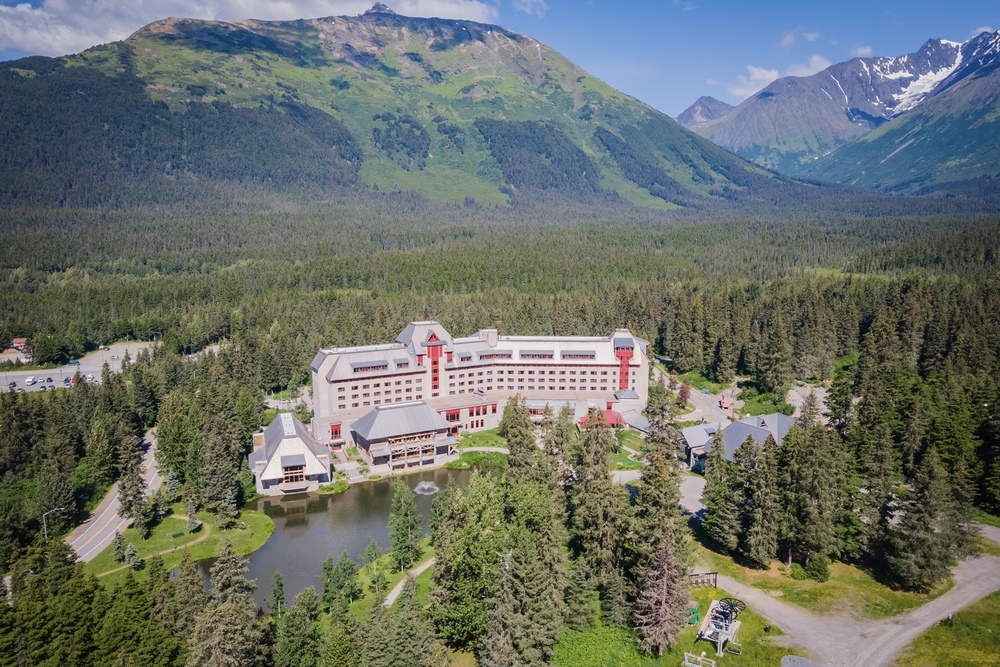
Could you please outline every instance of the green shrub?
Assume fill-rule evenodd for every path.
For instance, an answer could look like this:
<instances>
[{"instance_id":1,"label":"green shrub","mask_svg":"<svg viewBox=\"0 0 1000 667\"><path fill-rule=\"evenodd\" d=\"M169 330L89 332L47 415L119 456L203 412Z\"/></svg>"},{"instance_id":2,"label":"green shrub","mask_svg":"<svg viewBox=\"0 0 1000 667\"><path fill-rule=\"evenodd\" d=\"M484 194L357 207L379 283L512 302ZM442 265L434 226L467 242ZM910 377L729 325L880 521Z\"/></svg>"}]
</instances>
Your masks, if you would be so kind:
<instances>
[{"instance_id":1,"label":"green shrub","mask_svg":"<svg viewBox=\"0 0 1000 667\"><path fill-rule=\"evenodd\" d=\"M802 581L808 579L809 577L804 569L801 564L797 563L793 563L791 569L791 577L796 580Z\"/></svg>"},{"instance_id":2,"label":"green shrub","mask_svg":"<svg viewBox=\"0 0 1000 667\"><path fill-rule=\"evenodd\" d=\"M826 582L830 576L830 562L828 556L820 554L813 557L805 571L807 577L818 582Z\"/></svg>"}]
</instances>

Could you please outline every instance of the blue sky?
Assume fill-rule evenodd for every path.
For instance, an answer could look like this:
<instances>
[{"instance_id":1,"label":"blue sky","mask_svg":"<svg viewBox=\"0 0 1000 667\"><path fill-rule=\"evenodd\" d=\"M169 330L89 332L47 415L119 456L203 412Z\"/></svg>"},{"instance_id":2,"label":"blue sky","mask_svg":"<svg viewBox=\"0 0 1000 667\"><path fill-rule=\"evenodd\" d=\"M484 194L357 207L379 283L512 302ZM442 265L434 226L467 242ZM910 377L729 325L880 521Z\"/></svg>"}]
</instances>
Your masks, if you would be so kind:
<instances>
[{"instance_id":1,"label":"blue sky","mask_svg":"<svg viewBox=\"0 0 1000 667\"><path fill-rule=\"evenodd\" d=\"M399 13L490 21L538 39L611 85L672 116L678 114L700 95L710 95L735 104L777 76L809 74L857 55L890 56L914 52L927 39L937 37L962 42L978 31L1000 29L1000 0L963 0L951 3L910 0L816 2L809 0L756 2L725 0L434 0L382 0ZM59 55L123 37L150 21L168 16L226 19L250 18L279 19L360 13L375 0L32 0L28 2L0 0L0 58L8 59L27 54Z\"/></svg>"}]
</instances>

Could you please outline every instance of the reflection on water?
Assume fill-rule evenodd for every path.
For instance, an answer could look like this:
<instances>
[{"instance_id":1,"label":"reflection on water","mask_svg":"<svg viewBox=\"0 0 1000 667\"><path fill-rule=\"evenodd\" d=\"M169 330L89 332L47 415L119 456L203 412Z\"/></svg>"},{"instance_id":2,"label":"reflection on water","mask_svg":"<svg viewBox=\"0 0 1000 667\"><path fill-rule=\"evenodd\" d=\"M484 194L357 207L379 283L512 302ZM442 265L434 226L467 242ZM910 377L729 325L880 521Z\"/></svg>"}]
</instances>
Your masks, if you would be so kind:
<instances>
[{"instance_id":1,"label":"reflection on water","mask_svg":"<svg viewBox=\"0 0 1000 667\"><path fill-rule=\"evenodd\" d=\"M321 592L321 563L331 553L335 561L345 549L353 559L360 562L360 555L373 536L385 551L389 546L387 520L391 508L392 480L386 479L375 482L352 485L344 494L331 495L301 494L282 498L268 497L251 502L244 508L263 511L274 520L275 532L264 546L250 557L248 578L257 580L258 589L254 597L261 607L269 594L274 571L282 571L286 600L290 605L296 594L311 585ZM446 484L449 474L461 485L466 485L470 473L466 471L433 470L407 475L401 478L417 492L417 506L423 517L426 530L433 495ZM211 566L211 561L202 561L200 565L206 570Z\"/></svg>"}]
</instances>

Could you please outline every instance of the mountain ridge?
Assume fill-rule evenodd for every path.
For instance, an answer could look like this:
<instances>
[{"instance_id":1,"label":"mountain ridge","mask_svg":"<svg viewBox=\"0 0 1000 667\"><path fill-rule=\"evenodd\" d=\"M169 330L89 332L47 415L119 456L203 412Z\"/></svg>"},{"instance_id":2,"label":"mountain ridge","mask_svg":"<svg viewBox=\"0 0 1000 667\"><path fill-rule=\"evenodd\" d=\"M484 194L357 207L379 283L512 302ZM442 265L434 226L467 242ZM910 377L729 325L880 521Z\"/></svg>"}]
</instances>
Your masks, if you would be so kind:
<instances>
[{"instance_id":1,"label":"mountain ridge","mask_svg":"<svg viewBox=\"0 0 1000 667\"><path fill-rule=\"evenodd\" d=\"M982 33L962 43L938 39L928 40L914 53L896 57L855 58L829 67L808 77L781 77L722 117L693 122L691 116L682 114L686 126L722 146L758 164L795 176L816 174L813 164L843 146L848 145L920 106L978 70L992 65L976 55L982 41L996 41L1000 33Z\"/></svg>"},{"instance_id":2,"label":"mountain ridge","mask_svg":"<svg viewBox=\"0 0 1000 667\"><path fill-rule=\"evenodd\" d=\"M404 17L375 7L364 14L284 21L214 21L171 17L150 23L125 40L58 59L25 59L0 65L0 111L16 121L0 133L0 174L16 181L6 200L40 202L52 197L31 183L42 163L58 162L62 171L46 185L62 202L74 200L103 179L141 174L146 181L169 185L170 179L231 179L277 185L306 180L321 185L410 190L441 201L507 204L543 191L609 197L656 208L702 206L755 196L754 190L791 187L790 181L741 160L688 131L663 114L601 82L537 40L496 26L461 20ZM64 141L80 140L96 163L72 162L74 155L50 156L57 124L71 128ZM70 104L81 117L73 120L62 111L68 89L86 90L92 105ZM116 108L134 107L132 117L121 116Z\"/></svg>"}]
</instances>

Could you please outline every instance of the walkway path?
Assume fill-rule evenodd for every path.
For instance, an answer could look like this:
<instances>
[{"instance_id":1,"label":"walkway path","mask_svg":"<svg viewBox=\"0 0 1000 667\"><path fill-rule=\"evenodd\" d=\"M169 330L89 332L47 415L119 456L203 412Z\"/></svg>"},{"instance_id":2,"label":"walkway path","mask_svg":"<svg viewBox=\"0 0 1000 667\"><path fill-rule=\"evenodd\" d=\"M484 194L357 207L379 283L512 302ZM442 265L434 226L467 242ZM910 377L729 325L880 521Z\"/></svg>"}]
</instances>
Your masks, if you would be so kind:
<instances>
[{"instance_id":1,"label":"walkway path","mask_svg":"<svg viewBox=\"0 0 1000 667\"><path fill-rule=\"evenodd\" d=\"M435 558L433 557L416 566L407 573L393 588L387 596L384 602L384 607L391 607L400 594L409 576L417 577L429 568L435 563Z\"/></svg>"},{"instance_id":2,"label":"walkway path","mask_svg":"<svg viewBox=\"0 0 1000 667\"><path fill-rule=\"evenodd\" d=\"M118 516L119 503L117 482L111 488L106 496L96 508L89 519L72 531L65 540L76 553L79 561L86 562L92 560L110 544L116 533L125 528L131 520ZM143 477L149 492L159 487L161 480L156 466L155 455L156 442L154 428L145 434L146 449L143 456Z\"/></svg>"}]
</instances>

